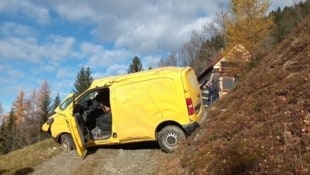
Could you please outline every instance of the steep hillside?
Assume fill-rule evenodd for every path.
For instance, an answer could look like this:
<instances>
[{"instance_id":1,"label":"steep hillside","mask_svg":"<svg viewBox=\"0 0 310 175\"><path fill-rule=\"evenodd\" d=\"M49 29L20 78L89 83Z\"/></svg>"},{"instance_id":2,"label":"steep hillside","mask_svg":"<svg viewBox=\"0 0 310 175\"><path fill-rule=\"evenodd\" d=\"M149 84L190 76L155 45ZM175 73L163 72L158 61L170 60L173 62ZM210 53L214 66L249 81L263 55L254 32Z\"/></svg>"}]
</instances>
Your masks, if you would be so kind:
<instances>
[{"instance_id":1,"label":"steep hillside","mask_svg":"<svg viewBox=\"0 0 310 175\"><path fill-rule=\"evenodd\" d=\"M209 109L209 113L207 119L196 134L188 141L184 151L182 150L180 162L175 159L165 167L174 166L178 174L297 174L310 174L310 44L310 17L308 16L296 30L270 54L261 60L257 64L238 85L235 90L221 100ZM176 172L169 172L173 174Z\"/></svg>"}]
</instances>

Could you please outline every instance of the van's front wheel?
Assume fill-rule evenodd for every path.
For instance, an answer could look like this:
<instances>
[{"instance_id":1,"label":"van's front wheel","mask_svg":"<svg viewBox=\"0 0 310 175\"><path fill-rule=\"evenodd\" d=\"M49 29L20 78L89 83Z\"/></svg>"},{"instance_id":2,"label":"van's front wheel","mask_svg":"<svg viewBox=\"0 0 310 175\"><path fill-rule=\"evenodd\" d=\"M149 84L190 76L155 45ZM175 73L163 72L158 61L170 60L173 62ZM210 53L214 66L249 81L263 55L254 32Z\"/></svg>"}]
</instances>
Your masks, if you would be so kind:
<instances>
[{"instance_id":1,"label":"van's front wheel","mask_svg":"<svg viewBox=\"0 0 310 175\"><path fill-rule=\"evenodd\" d=\"M163 151L168 153L172 153L183 140L185 140L185 134L181 128L177 126L171 125L169 125L160 130L159 134L158 132L158 137L157 139L160 146Z\"/></svg>"},{"instance_id":2,"label":"van's front wheel","mask_svg":"<svg viewBox=\"0 0 310 175\"><path fill-rule=\"evenodd\" d=\"M61 137L61 144L64 151L68 152L72 150L73 148L74 150L74 146L73 141L70 135L68 134L62 134Z\"/></svg>"}]
</instances>

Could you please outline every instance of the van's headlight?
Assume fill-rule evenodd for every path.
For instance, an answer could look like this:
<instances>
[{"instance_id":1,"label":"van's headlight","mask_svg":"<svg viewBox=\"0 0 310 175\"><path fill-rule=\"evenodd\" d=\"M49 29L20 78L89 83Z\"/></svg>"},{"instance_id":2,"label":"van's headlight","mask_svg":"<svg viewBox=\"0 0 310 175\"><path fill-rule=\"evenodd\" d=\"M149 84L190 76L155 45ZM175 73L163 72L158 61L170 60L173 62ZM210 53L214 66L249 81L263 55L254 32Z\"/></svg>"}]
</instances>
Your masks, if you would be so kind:
<instances>
[{"instance_id":1,"label":"van's headlight","mask_svg":"<svg viewBox=\"0 0 310 175\"><path fill-rule=\"evenodd\" d=\"M46 123L48 124L46 125L51 125L53 123L54 119L52 118L48 118Z\"/></svg>"}]
</instances>

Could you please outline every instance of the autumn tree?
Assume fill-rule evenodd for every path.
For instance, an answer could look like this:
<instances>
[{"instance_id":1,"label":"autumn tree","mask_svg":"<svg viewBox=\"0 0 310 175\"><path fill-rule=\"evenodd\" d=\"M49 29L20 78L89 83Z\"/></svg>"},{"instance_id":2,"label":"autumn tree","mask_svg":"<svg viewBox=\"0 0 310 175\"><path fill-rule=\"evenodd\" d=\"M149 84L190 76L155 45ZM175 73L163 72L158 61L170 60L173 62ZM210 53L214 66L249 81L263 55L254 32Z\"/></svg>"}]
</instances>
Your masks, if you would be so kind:
<instances>
[{"instance_id":1,"label":"autumn tree","mask_svg":"<svg viewBox=\"0 0 310 175\"><path fill-rule=\"evenodd\" d=\"M93 80L93 77L91 75L91 71L89 67L85 68L84 69L84 65L80 70L80 71L77 76L75 80L74 87L76 88L73 90L76 95L78 95L80 94L88 88L91 84Z\"/></svg>"},{"instance_id":2,"label":"autumn tree","mask_svg":"<svg viewBox=\"0 0 310 175\"><path fill-rule=\"evenodd\" d=\"M13 110L14 114L16 117L16 121L15 121L17 125L20 125L23 120L24 120L25 116L25 108L26 110L25 103L25 95L23 91L20 91L20 92L13 104Z\"/></svg>"},{"instance_id":3,"label":"autumn tree","mask_svg":"<svg viewBox=\"0 0 310 175\"><path fill-rule=\"evenodd\" d=\"M41 124L43 122L39 122L41 121L40 114L42 114L40 107L39 109L39 104L41 104L41 101L38 100L39 95L37 91L35 90L33 90L29 98L26 102L27 104L27 108L26 113L27 111L26 120L24 121L24 125L28 127L24 128L24 132L25 144L28 145L29 145L36 142L40 139L41 131L40 132Z\"/></svg>"},{"instance_id":4,"label":"autumn tree","mask_svg":"<svg viewBox=\"0 0 310 175\"><path fill-rule=\"evenodd\" d=\"M18 95L16 100L13 103L13 113L12 117L14 117L14 121L13 125L12 132L14 136L12 148L14 150L23 147L25 143L24 136L24 132L23 130L25 126L24 127L24 123L26 119L26 113L27 105L24 92L22 91L20 91L19 95Z\"/></svg>"},{"instance_id":5,"label":"autumn tree","mask_svg":"<svg viewBox=\"0 0 310 175\"><path fill-rule=\"evenodd\" d=\"M138 72L143 70L141 61L139 57L135 56L132 60L132 62L129 66L128 71L127 69L127 73L131 73Z\"/></svg>"},{"instance_id":6,"label":"autumn tree","mask_svg":"<svg viewBox=\"0 0 310 175\"><path fill-rule=\"evenodd\" d=\"M270 38L270 34L272 30L273 26L273 20L266 16L269 8L270 4L269 0L231 0L231 14L230 18L226 20L227 32L227 37L228 43L230 47L241 44L249 50L252 56L254 56L258 53L259 49L263 46L268 46L266 44Z\"/></svg>"}]
</instances>

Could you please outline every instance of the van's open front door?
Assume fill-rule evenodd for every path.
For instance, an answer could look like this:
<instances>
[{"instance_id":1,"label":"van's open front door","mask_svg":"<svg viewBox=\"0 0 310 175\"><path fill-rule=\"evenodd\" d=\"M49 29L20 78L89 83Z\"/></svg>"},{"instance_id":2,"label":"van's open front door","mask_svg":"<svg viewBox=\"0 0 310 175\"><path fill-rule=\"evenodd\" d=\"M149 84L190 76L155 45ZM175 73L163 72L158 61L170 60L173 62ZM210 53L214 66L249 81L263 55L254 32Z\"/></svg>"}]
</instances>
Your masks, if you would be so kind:
<instances>
[{"instance_id":1,"label":"van's open front door","mask_svg":"<svg viewBox=\"0 0 310 175\"><path fill-rule=\"evenodd\" d=\"M79 114L74 115L73 108L75 105L74 100L74 96L73 94L69 94L61 103L55 110L56 113L65 117L66 121L68 122L68 126L77 151L78 155L82 157L86 155L86 150L85 145L89 139L84 139L89 137L89 133L86 132L88 131L84 129L84 121L79 115Z\"/></svg>"},{"instance_id":2,"label":"van's open front door","mask_svg":"<svg viewBox=\"0 0 310 175\"><path fill-rule=\"evenodd\" d=\"M86 148L86 144L89 142L90 138L89 140L90 135L85 125L83 118L77 113L73 115L75 116L71 116L67 118L69 122L70 129L72 138L75 144L76 150L79 156L83 158L85 157L87 151Z\"/></svg>"}]
</instances>

